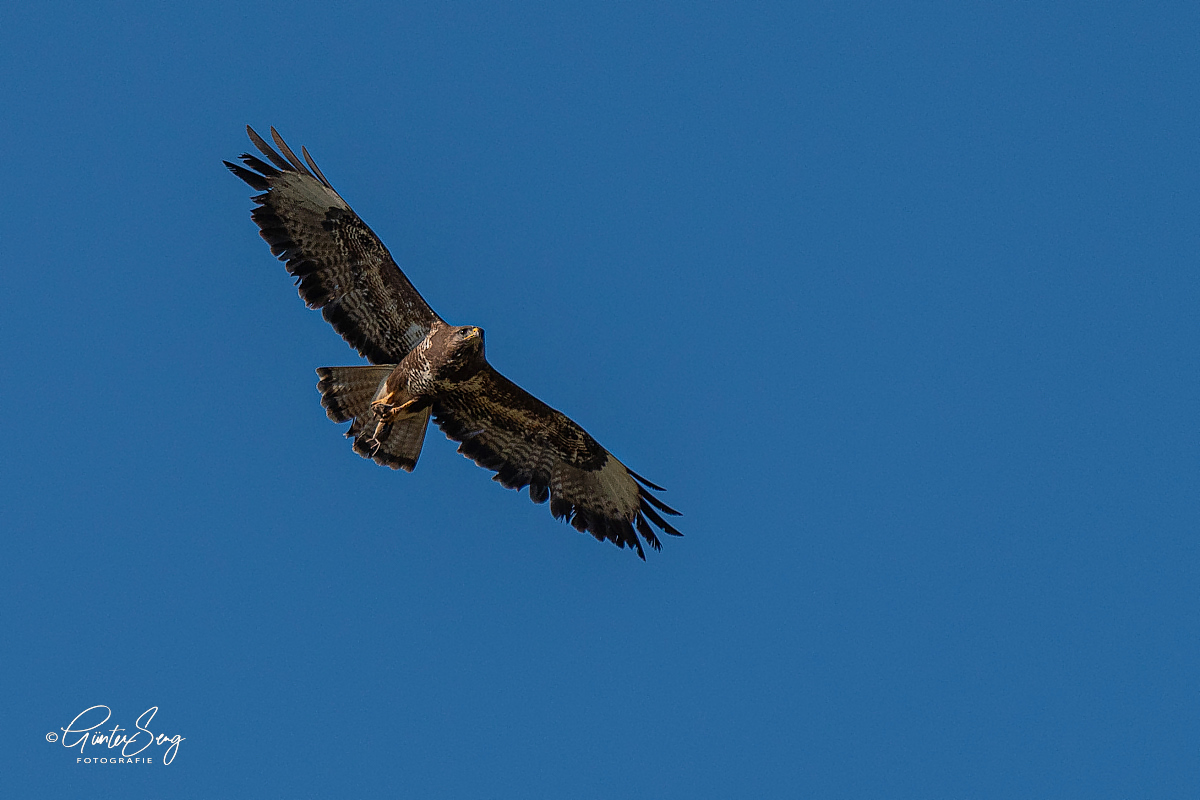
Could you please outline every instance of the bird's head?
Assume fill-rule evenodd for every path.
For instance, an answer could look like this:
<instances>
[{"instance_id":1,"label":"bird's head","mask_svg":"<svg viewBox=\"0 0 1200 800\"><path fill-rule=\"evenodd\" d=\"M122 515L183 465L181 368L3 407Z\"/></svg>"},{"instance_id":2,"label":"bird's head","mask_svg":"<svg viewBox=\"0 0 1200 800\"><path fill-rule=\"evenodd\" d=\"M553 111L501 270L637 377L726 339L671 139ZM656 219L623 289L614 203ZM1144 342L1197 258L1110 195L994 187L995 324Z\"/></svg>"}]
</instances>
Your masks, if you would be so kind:
<instances>
[{"instance_id":1,"label":"bird's head","mask_svg":"<svg viewBox=\"0 0 1200 800\"><path fill-rule=\"evenodd\" d=\"M452 376L458 379L464 379L482 367L486 363L484 353L484 334L481 328L474 326L461 326L448 329L445 339L445 347L446 357L444 367L438 371L448 377Z\"/></svg>"},{"instance_id":2,"label":"bird's head","mask_svg":"<svg viewBox=\"0 0 1200 800\"><path fill-rule=\"evenodd\" d=\"M457 350L461 349L476 350L482 355L484 347L484 333L483 329L476 326L462 326L455 328L452 337L452 349Z\"/></svg>"}]
</instances>

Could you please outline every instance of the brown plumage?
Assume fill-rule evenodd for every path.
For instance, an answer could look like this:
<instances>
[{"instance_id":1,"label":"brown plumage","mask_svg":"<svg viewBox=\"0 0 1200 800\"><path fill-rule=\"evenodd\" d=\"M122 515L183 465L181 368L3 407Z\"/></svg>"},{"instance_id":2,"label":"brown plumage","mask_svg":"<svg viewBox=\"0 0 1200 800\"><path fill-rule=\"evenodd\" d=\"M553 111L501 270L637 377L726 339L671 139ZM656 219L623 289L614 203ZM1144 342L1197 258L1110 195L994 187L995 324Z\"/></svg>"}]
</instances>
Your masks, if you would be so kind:
<instances>
[{"instance_id":1,"label":"brown plumage","mask_svg":"<svg viewBox=\"0 0 1200 800\"><path fill-rule=\"evenodd\" d=\"M630 547L644 559L643 540L656 550L662 547L653 527L672 535L682 535L661 516L679 514L651 494L662 489L628 469L572 420L540 401L497 372L485 359L483 331L475 326L449 326L425 302L372 231L339 196L303 147L303 163L272 128L272 136L280 154L247 126L248 136L267 161L246 153L240 157L244 165L223 162L236 175L258 191L252 217L273 252L296 279L299 294L310 308L319 309L337 332L374 366L323 367L317 370L322 402L331 420L349 423L354 452L394 469L414 470L431 416L464 455L497 474L492 479L511 489L527 488L534 503L549 502L552 515L599 539Z\"/></svg>"}]
</instances>

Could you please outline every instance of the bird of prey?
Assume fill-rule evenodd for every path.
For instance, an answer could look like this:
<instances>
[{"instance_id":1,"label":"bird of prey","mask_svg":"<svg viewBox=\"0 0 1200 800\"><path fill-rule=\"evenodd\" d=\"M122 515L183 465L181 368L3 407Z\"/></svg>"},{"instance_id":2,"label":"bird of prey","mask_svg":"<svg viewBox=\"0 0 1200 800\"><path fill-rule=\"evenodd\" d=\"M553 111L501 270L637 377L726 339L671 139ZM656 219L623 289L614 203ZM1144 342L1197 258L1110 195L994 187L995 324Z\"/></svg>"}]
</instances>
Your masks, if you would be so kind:
<instances>
[{"instance_id":1,"label":"bird of prey","mask_svg":"<svg viewBox=\"0 0 1200 800\"><path fill-rule=\"evenodd\" d=\"M464 455L495 474L492 479L511 489L525 488L535 503L549 502L550 513L579 530L645 556L641 539L656 550L662 547L652 525L670 535L682 535L661 516L679 514L651 493L662 489L625 466L569 417L545 404L497 372L485 359L483 330L475 326L450 326L428 305L399 268L381 241L334 189L303 147L303 163L272 127L271 134L278 152L248 126L248 137L266 160L244 152L241 164L222 162L238 177L257 191L251 216L274 255L284 262L308 308L318 309L338 333L371 364L318 368L320 399L332 421L351 424L346 434L357 454L394 469L414 470L431 417Z\"/></svg>"}]
</instances>

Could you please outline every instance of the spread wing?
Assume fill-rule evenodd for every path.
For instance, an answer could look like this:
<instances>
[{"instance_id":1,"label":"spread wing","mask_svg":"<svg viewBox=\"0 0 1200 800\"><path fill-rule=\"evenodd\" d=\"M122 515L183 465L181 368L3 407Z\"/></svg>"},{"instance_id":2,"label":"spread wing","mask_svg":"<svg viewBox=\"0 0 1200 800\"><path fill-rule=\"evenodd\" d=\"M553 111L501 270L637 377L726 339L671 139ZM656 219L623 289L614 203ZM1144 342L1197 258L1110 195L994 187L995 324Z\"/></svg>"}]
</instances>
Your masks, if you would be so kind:
<instances>
[{"instance_id":1,"label":"spread wing","mask_svg":"<svg viewBox=\"0 0 1200 800\"><path fill-rule=\"evenodd\" d=\"M488 366L449 392L440 395L434 406L434 419L448 437L461 443L458 450L484 468L498 472L492 479L513 490L528 486L530 498L537 504L550 500L550 513L599 539L633 549L645 559L639 533L654 550L662 547L650 523L670 535L682 535L659 514L679 514L652 495L650 489L662 490L624 466L571 419L543 403Z\"/></svg>"},{"instance_id":2,"label":"spread wing","mask_svg":"<svg viewBox=\"0 0 1200 800\"><path fill-rule=\"evenodd\" d=\"M274 254L286 263L287 271L296 278L299 294L310 308L321 309L324 317L347 342L373 364L397 363L427 335L434 321L439 319L398 267L380 240L340 197L303 147L303 164L272 127L271 134L283 157L271 147L251 128L246 127L250 139L270 163L249 154L240 157L245 166L223 162L236 175L262 194L255 196L252 217Z\"/></svg>"}]
</instances>

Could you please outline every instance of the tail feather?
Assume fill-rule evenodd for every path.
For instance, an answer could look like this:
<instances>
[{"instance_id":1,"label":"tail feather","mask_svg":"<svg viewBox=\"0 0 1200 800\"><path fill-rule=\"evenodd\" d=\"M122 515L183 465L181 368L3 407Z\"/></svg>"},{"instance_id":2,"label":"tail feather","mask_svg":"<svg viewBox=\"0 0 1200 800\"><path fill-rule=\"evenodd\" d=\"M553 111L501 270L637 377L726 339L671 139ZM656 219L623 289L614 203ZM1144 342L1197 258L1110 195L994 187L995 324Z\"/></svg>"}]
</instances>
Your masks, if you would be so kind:
<instances>
[{"instance_id":1,"label":"tail feather","mask_svg":"<svg viewBox=\"0 0 1200 800\"><path fill-rule=\"evenodd\" d=\"M331 420L338 422L352 422L345 435L355 440L353 448L356 453L377 463L395 469L413 470L421 451L431 409L427 407L412 414L403 415L381 429L371 407L371 402L379 388L393 370L395 365L376 366L324 367L317 369L322 404Z\"/></svg>"},{"instance_id":2,"label":"tail feather","mask_svg":"<svg viewBox=\"0 0 1200 800\"><path fill-rule=\"evenodd\" d=\"M336 422L347 422L370 413L370 404L380 386L394 369L395 365L376 366L323 367L316 370L319 377L318 389L321 393L321 401L330 419Z\"/></svg>"},{"instance_id":3,"label":"tail feather","mask_svg":"<svg viewBox=\"0 0 1200 800\"><path fill-rule=\"evenodd\" d=\"M420 411L409 415L402 415L384 427L376 434L377 423L374 416L356 432L354 426L345 435L354 438L353 451L381 465L412 472L419 457L432 407L426 407Z\"/></svg>"}]
</instances>

